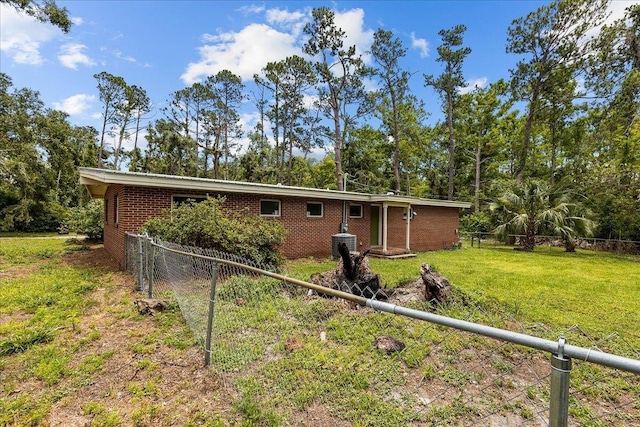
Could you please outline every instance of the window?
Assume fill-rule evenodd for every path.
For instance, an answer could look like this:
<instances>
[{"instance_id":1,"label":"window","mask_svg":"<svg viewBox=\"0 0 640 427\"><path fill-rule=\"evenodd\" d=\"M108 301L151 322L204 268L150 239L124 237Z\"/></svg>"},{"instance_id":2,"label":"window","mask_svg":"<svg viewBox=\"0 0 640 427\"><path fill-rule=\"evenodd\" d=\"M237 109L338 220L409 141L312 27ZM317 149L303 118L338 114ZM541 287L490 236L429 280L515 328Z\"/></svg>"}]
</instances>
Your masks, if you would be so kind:
<instances>
[{"instance_id":1,"label":"window","mask_svg":"<svg viewBox=\"0 0 640 427\"><path fill-rule=\"evenodd\" d=\"M105 199L104 204L104 223L107 224L108 224L109 206L109 200L107 199Z\"/></svg>"},{"instance_id":2,"label":"window","mask_svg":"<svg viewBox=\"0 0 640 427\"><path fill-rule=\"evenodd\" d=\"M260 216L281 216L281 204L279 200L268 200L260 200Z\"/></svg>"},{"instance_id":3,"label":"window","mask_svg":"<svg viewBox=\"0 0 640 427\"><path fill-rule=\"evenodd\" d=\"M323 203L319 202L307 202L307 207L306 209L307 213L307 217L322 217L323 215Z\"/></svg>"},{"instance_id":4,"label":"window","mask_svg":"<svg viewBox=\"0 0 640 427\"><path fill-rule=\"evenodd\" d=\"M349 217L352 218L362 218L363 216L363 209L362 205L358 204L350 204L349 209Z\"/></svg>"},{"instance_id":5,"label":"window","mask_svg":"<svg viewBox=\"0 0 640 427\"><path fill-rule=\"evenodd\" d=\"M196 195L198 196L190 195L172 195L172 207L177 207L182 205L186 203L193 204L199 203L206 200L207 198L206 196Z\"/></svg>"},{"instance_id":6,"label":"window","mask_svg":"<svg viewBox=\"0 0 640 427\"><path fill-rule=\"evenodd\" d=\"M113 215L113 222L116 226L118 223L118 195L114 195L114 197L113 202L114 200L113 207L114 210Z\"/></svg>"}]
</instances>

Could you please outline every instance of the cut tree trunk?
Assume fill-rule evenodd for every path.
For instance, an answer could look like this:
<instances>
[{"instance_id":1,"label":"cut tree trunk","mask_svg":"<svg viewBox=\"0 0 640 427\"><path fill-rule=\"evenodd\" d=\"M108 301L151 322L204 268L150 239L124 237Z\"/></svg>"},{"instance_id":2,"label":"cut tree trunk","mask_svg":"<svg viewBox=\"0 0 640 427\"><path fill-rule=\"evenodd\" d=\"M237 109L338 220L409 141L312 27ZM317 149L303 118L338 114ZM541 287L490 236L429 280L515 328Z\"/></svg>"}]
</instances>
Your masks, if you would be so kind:
<instances>
[{"instance_id":1,"label":"cut tree trunk","mask_svg":"<svg viewBox=\"0 0 640 427\"><path fill-rule=\"evenodd\" d=\"M360 254L356 253L352 254L345 243L341 243L338 247L338 251L341 257L335 269L324 273L317 273L311 276L311 280L313 283L321 286L339 290L367 298L381 299L386 300L388 297L385 291L381 288L379 275L373 272L366 257L368 250Z\"/></svg>"},{"instance_id":2,"label":"cut tree trunk","mask_svg":"<svg viewBox=\"0 0 640 427\"><path fill-rule=\"evenodd\" d=\"M433 301L438 303L442 303L448 299L452 290L450 283L447 278L431 270L429 264L422 264L420 272L421 279L425 287L425 299L428 301Z\"/></svg>"}]
</instances>

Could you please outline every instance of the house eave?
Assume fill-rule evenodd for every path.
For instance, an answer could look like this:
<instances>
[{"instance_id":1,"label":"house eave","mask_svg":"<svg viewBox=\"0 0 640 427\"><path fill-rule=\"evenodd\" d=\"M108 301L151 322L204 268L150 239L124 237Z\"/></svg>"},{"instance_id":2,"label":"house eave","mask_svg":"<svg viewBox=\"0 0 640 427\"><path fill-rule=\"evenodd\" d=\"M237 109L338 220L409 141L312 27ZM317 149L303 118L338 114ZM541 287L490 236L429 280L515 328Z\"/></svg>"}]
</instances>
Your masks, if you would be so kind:
<instances>
[{"instance_id":1,"label":"house eave","mask_svg":"<svg viewBox=\"0 0 640 427\"><path fill-rule=\"evenodd\" d=\"M391 205L406 206L415 205L436 206L460 208L469 208L471 203L428 199L422 199L391 195L380 195L322 189L307 188L279 185L241 182L189 177L119 171L80 167L80 184L84 184L93 198L103 198L109 185L119 185L143 187L166 188L182 191L199 191L225 193L259 194L268 197L301 197L309 199L328 199L361 202L386 203Z\"/></svg>"},{"instance_id":2,"label":"house eave","mask_svg":"<svg viewBox=\"0 0 640 427\"><path fill-rule=\"evenodd\" d=\"M391 206L428 206L439 207L462 208L471 208L471 203L467 202L433 199L416 198L392 195L370 195L370 201L374 203L385 203Z\"/></svg>"}]
</instances>

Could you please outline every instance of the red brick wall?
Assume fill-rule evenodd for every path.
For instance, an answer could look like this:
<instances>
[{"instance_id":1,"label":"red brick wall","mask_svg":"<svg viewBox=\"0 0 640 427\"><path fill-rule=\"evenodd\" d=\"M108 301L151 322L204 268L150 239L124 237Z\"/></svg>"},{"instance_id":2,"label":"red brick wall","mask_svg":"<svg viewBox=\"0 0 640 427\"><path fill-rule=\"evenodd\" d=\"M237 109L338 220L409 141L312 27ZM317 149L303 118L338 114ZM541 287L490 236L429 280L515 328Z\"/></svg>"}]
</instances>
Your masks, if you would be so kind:
<instances>
[{"instance_id":1,"label":"red brick wall","mask_svg":"<svg viewBox=\"0 0 640 427\"><path fill-rule=\"evenodd\" d=\"M411 235L411 250L418 251L436 250L451 246L453 243L457 243L459 239L457 232L459 225L459 214L458 209L452 208L425 206L416 206L412 208L417 214L411 221L410 233Z\"/></svg>"},{"instance_id":2,"label":"red brick wall","mask_svg":"<svg viewBox=\"0 0 640 427\"><path fill-rule=\"evenodd\" d=\"M387 218L388 235L387 248L406 248L406 222L403 218L403 213L405 212L405 208L399 207L388 207L387 210L388 220ZM412 250L414 245L410 245Z\"/></svg>"},{"instance_id":3,"label":"red brick wall","mask_svg":"<svg viewBox=\"0 0 640 427\"><path fill-rule=\"evenodd\" d=\"M124 251L124 231L120 222L123 218L121 205L125 199L124 194L124 187L120 185L116 186L110 186L107 190L105 197L104 235L104 247L114 258L118 260L121 266L123 265ZM114 224L114 214L116 207L118 210L118 224ZM116 194L118 199L117 207L115 203Z\"/></svg>"},{"instance_id":4,"label":"red brick wall","mask_svg":"<svg viewBox=\"0 0 640 427\"><path fill-rule=\"evenodd\" d=\"M413 206L413 210L418 214L411 220L410 229L410 249L414 251L422 251L442 249L458 242L458 237L457 233L459 216L458 210L453 208L422 206ZM388 248L406 248L406 221L403 217L405 209L400 207L388 207Z\"/></svg>"},{"instance_id":5,"label":"red brick wall","mask_svg":"<svg viewBox=\"0 0 640 427\"><path fill-rule=\"evenodd\" d=\"M250 214L259 215L260 199L281 200L281 212L279 217L268 218L282 222L287 232L284 242L280 249L284 256L291 259L311 256L324 257L331 255L331 236L339 232L343 213L343 202L338 200L322 200L287 197L277 197L243 194L226 194L207 193L214 198L220 195L226 196L225 206L237 210L242 210ZM138 233L147 219L160 216L170 208L173 195L206 195L206 192L193 192L141 187L126 187L118 185L109 187L105 195L107 212L105 214L107 221L104 228L105 249L124 266L124 237L126 232ZM458 210L449 208L415 207L414 209L418 214L411 222L411 249L419 251L442 248L458 241L455 231L458 226ZM363 218L348 218L348 232L356 236L357 251L370 248L370 205L362 202ZM406 221L402 217L404 208L388 207L389 247L405 248ZM306 202L323 202L323 214L321 218L307 217ZM118 195L118 224L114 223L114 195Z\"/></svg>"},{"instance_id":6,"label":"red brick wall","mask_svg":"<svg viewBox=\"0 0 640 427\"><path fill-rule=\"evenodd\" d=\"M243 194L220 194L208 193L210 196L226 196L225 206L235 210L241 210L254 215L259 214L260 199L281 200L281 212L279 217L264 217L273 220L281 221L287 231L284 242L280 249L285 258L296 258L313 256L324 257L331 255L331 235L338 233L342 222L343 202L336 200L322 200L285 197L277 197ZM147 219L160 216L171 207L171 199L173 195L206 195L207 193L196 191L176 191L164 189L136 187L110 186L105 196L108 211L106 215L108 221L105 225L105 249L124 266L124 237L126 232L138 233ZM357 243L360 248L369 248L369 206L363 203L363 218L350 218L348 232L357 236ZM307 217L306 202L323 202L323 214L321 218ZM119 224L113 224L114 195L118 194Z\"/></svg>"}]
</instances>

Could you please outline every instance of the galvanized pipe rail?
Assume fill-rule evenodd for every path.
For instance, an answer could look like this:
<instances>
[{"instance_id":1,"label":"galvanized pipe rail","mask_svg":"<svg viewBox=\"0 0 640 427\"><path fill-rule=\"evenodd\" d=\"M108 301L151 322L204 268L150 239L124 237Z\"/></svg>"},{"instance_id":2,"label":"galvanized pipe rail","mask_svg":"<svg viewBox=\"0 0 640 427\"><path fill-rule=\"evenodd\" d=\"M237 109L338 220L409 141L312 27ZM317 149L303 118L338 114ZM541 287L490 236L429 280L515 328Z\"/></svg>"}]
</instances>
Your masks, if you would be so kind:
<instances>
[{"instance_id":1,"label":"galvanized pipe rail","mask_svg":"<svg viewBox=\"0 0 640 427\"><path fill-rule=\"evenodd\" d=\"M325 287L254 267L232 261L187 252L165 247L153 242L152 245L160 247L170 252L206 259L251 271L298 286L313 290L328 295L341 298L376 310L421 320L512 343L517 344L555 354L630 372L640 375L640 360L632 359L606 353L596 350L565 344L563 338L558 341L553 341L511 331L501 329L404 307L381 301L369 299L345 292Z\"/></svg>"},{"instance_id":2,"label":"galvanized pipe rail","mask_svg":"<svg viewBox=\"0 0 640 427\"><path fill-rule=\"evenodd\" d=\"M341 298L377 311L390 313L428 322L455 329L551 353L549 427L568 427L570 379L573 358L640 375L640 360L627 358L594 350L566 344L564 337L560 336L557 342L532 336L413 309L381 301L366 298L342 291L321 286L237 262L171 248L157 243L147 236L138 236L138 288L144 290L143 257L142 238L146 239L151 256L147 252L146 263L148 270L148 295L152 298L153 276L155 258L154 254L157 247L169 252L214 262L211 280L205 349L205 366L211 363L213 319L214 315L216 287L218 276L218 264L224 264L265 276L331 296Z\"/></svg>"}]
</instances>

